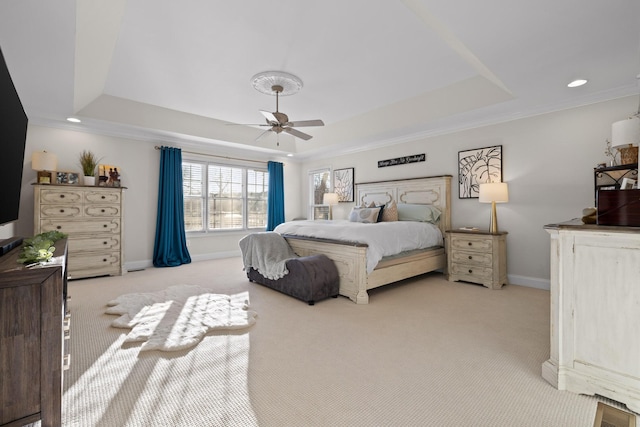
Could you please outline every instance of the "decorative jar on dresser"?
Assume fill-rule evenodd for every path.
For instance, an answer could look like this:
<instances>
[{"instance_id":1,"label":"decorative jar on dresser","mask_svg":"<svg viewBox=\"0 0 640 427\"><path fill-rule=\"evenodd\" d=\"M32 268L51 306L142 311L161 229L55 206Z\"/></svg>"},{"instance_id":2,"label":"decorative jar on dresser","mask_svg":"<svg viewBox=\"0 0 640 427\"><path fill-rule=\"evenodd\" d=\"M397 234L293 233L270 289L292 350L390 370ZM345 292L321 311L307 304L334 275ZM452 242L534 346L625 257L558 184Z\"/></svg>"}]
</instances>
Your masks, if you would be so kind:
<instances>
[{"instance_id":1,"label":"decorative jar on dresser","mask_svg":"<svg viewBox=\"0 0 640 427\"><path fill-rule=\"evenodd\" d=\"M34 234L55 230L68 234L68 278L73 279L106 275L120 275L124 274L123 233L123 207L124 187L105 187L72 185L34 184Z\"/></svg>"},{"instance_id":2,"label":"decorative jar on dresser","mask_svg":"<svg viewBox=\"0 0 640 427\"><path fill-rule=\"evenodd\" d=\"M485 231L447 230L445 242L447 257L447 280L452 281L464 281L481 284L491 289L500 289L502 285L507 284L506 253L506 238L507 232L492 233Z\"/></svg>"}]
</instances>

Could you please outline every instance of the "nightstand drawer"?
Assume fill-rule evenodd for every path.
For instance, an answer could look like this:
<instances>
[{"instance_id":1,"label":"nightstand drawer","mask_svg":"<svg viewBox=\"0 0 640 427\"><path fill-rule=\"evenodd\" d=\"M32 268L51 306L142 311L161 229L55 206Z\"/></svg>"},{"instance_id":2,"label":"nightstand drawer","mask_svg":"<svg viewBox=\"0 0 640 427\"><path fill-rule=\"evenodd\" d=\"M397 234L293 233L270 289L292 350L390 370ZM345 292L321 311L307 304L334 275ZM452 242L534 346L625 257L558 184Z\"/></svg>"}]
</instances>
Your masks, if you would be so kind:
<instances>
[{"instance_id":1,"label":"nightstand drawer","mask_svg":"<svg viewBox=\"0 0 640 427\"><path fill-rule=\"evenodd\" d=\"M483 238L482 236L475 237L471 236L459 236L455 235L451 237L451 248L454 250L472 251L485 252L490 252L492 249L492 239Z\"/></svg>"},{"instance_id":2,"label":"nightstand drawer","mask_svg":"<svg viewBox=\"0 0 640 427\"><path fill-rule=\"evenodd\" d=\"M468 252L462 251L455 251L450 254L453 263L462 264L475 265L486 266L490 268L492 267L492 257L491 253Z\"/></svg>"},{"instance_id":3,"label":"nightstand drawer","mask_svg":"<svg viewBox=\"0 0 640 427\"><path fill-rule=\"evenodd\" d=\"M493 272L493 269L489 267L485 267L474 265L452 264L450 273L456 275L459 279L474 282L478 281L491 280Z\"/></svg>"}]
</instances>

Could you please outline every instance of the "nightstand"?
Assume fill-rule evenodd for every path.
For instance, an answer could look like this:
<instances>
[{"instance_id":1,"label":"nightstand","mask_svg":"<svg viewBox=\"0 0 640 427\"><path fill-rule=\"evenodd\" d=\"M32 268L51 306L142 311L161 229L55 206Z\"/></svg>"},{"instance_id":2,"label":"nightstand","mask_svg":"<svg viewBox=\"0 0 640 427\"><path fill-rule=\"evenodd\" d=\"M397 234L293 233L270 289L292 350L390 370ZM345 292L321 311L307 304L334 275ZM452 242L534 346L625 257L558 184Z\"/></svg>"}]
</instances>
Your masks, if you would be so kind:
<instances>
[{"instance_id":1,"label":"nightstand","mask_svg":"<svg viewBox=\"0 0 640 427\"><path fill-rule=\"evenodd\" d=\"M464 281L481 284L491 289L500 289L503 284L507 284L506 255L506 232L491 233L486 231L447 230L445 242L447 257L447 280L452 281Z\"/></svg>"}]
</instances>

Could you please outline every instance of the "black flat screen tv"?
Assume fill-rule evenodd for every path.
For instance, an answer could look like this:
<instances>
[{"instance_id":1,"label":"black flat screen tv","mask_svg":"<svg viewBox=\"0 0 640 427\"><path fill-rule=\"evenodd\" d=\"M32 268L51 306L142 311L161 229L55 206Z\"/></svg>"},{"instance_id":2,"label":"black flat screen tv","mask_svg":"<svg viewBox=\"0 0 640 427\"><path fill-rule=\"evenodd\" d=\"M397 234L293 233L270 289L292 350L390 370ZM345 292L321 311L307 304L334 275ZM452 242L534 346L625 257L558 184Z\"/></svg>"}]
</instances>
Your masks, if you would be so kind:
<instances>
[{"instance_id":1,"label":"black flat screen tv","mask_svg":"<svg viewBox=\"0 0 640 427\"><path fill-rule=\"evenodd\" d=\"M11 77L0 47L0 159L0 217L0 225L18 220L20 200L28 119Z\"/></svg>"}]
</instances>

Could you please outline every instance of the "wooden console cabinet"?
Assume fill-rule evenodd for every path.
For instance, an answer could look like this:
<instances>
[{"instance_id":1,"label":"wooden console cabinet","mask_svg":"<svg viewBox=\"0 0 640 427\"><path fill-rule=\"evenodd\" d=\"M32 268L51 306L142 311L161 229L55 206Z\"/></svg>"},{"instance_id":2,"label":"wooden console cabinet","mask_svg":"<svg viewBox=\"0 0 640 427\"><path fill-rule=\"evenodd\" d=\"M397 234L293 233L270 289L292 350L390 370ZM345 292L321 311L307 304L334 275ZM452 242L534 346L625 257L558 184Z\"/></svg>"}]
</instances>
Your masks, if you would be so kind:
<instances>
[{"instance_id":1,"label":"wooden console cabinet","mask_svg":"<svg viewBox=\"0 0 640 427\"><path fill-rule=\"evenodd\" d=\"M56 241L56 265L39 268L27 268L16 262L20 247L0 257L0 426L21 426L41 420L41 427L61 426L64 338L63 325L66 289L66 239Z\"/></svg>"},{"instance_id":2,"label":"wooden console cabinet","mask_svg":"<svg viewBox=\"0 0 640 427\"><path fill-rule=\"evenodd\" d=\"M544 227L551 237L550 297L551 301L550 359L542 365L542 377L558 389L591 395L597 394L625 404L633 411L640 412L640 335L637 330L640 323L640 228L590 225L575 222L549 225Z\"/></svg>"},{"instance_id":3,"label":"wooden console cabinet","mask_svg":"<svg viewBox=\"0 0 640 427\"><path fill-rule=\"evenodd\" d=\"M69 270L68 277L72 279L108 275L121 275L125 272L124 267L123 222L124 188L69 185L36 185L34 187L34 234L50 231L59 231L68 235L69 245Z\"/></svg>"}]
</instances>

